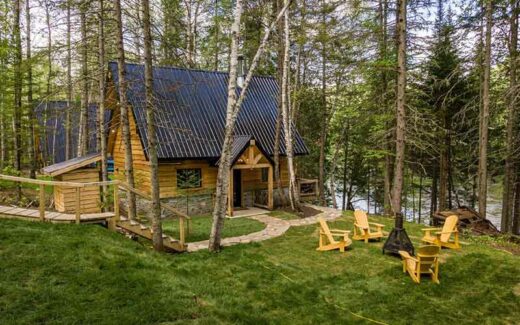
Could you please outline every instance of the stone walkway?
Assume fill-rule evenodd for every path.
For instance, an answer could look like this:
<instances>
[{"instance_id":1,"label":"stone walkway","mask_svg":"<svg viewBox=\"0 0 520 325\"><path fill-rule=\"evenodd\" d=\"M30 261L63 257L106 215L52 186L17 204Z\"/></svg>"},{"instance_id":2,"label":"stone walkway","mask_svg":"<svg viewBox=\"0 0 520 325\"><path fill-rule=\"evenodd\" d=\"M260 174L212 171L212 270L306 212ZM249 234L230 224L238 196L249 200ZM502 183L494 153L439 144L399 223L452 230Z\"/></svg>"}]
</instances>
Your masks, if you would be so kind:
<instances>
[{"instance_id":1,"label":"stone walkway","mask_svg":"<svg viewBox=\"0 0 520 325\"><path fill-rule=\"evenodd\" d=\"M290 227L303 226L317 223L317 218L321 216L326 220L330 221L340 217L342 215L341 211L331 208L312 205L307 204L307 206L323 212L311 217L301 219L285 220L266 215L260 215L248 217L250 219L256 220L266 224L266 228L261 231L241 236L226 238L222 239L221 244L223 246L230 246L244 243L257 242L277 237L283 235ZM192 252L208 248L209 240L188 243L187 251Z\"/></svg>"}]
</instances>

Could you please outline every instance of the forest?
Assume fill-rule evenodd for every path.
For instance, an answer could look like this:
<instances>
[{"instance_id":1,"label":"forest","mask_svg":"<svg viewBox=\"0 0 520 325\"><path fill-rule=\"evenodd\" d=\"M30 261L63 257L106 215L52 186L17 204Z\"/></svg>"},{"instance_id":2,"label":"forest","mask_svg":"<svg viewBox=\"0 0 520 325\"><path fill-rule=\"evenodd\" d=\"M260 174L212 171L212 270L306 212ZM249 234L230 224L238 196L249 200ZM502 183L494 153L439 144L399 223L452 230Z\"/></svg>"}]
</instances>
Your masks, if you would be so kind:
<instances>
[{"instance_id":1,"label":"forest","mask_svg":"<svg viewBox=\"0 0 520 325\"><path fill-rule=\"evenodd\" d=\"M345 210L364 209L370 213L386 215L402 212L410 222L429 223L434 212L465 206L475 209L484 218L489 218L502 232L520 234L520 158L518 18L520 12L518 0L394 0L257 0L251 1L209 0L5 0L0 3L0 166L2 174L36 177L41 167L53 163L38 156L37 134L49 131L39 128L37 107L49 101L67 101L65 154L68 159L87 153L90 128L87 123L89 113L97 116L96 149L106 154L105 97L109 62L145 64L147 98L153 98L151 66L172 66L209 71L229 72L228 125L232 126L246 93L235 94L238 59L244 58L246 74L244 89L253 75L275 76L280 87L277 129L289 130L293 122L305 142L310 155L288 157L292 187L294 174L307 178L318 178L318 203ZM231 130L225 137L218 180L214 215L222 217L225 206L228 171ZM152 198L159 202L158 185L154 183L154 134L169 126L154 114L153 101L147 100L147 111L152 177ZM128 117L121 108L121 122L124 134ZM292 207L298 209L298 197L289 197ZM285 143L289 149L292 142L291 132L287 132ZM79 113L79 125L73 125L70 117ZM211 233L219 235L217 216ZM79 140L73 145L71 132L78 132ZM92 102L98 105L95 113L87 109ZM154 214L160 214L158 203L154 205ZM127 172L127 179L132 186L131 172Z\"/></svg>"}]
</instances>

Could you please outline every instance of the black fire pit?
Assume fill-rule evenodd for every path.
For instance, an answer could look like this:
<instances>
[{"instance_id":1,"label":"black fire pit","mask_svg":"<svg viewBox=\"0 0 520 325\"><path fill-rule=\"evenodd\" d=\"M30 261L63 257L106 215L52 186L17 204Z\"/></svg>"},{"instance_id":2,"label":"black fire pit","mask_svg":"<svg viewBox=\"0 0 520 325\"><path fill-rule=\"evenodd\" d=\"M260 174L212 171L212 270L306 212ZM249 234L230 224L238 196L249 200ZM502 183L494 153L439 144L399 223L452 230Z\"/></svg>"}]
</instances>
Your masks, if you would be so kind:
<instances>
[{"instance_id":1,"label":"black fire pit","mask_svg":"<svg viewBox=\"0 0 520 325\"><path fill-rule=\"evenodd\" d=\"M383 247L383 253L387 253L398 254L398 251L402 250L407 252L413 256L414 254L414 247L403 226L403 215L400 213L396 213L395 220L395 226L392 230L387 239Z\"/></svg>"}]
</instances>

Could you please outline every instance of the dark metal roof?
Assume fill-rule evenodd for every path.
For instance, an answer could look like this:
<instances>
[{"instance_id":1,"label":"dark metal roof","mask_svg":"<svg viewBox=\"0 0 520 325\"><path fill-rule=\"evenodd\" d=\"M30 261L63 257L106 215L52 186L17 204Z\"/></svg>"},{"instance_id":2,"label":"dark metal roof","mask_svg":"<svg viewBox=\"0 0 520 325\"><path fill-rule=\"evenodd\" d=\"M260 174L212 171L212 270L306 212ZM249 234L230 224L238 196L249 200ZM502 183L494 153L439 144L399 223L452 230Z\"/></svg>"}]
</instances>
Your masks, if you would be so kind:
<instances>
[{"instance_id":1,"label":"dark metal roof","mask_svg":"<svg viewBox=\"0 0 520 325\"><path fill-rule=\"evenodd\" d=\"M65 161L65 127L66 111L68 108L67 101L46 101L38 104L35 109L35 116L39 125L40 150L44 163L59 163ZM88 123L89 141L87 153L92 153L96 151L97 122L96 124L97 104L90 104L88 110ZM70 108L71 124L71 151L72 157L77 157L77 146L79 131L80 112L78 107L74 105ZM105 115L105 119L107 126L111 115L111 110L106 110ZM43 144L46 141L46 149Z\"/></svg>"},{"instance_id":2,"label":"dark metal roof","mask_svg":"<svg viewBox=\"0 0 520 325\"><path fill-rule=\"evenodd\" d=\"M199 158L216 159L220 157L225 125L227 95L228 73L203 71L170 67L154 67L153 71L158 143L158 158L163 159L195 159ZM277 97L278 87L275 78L255 76L251 81L246 98L238 116L234 132L235 136L251 136L260 144L268 155L273 155L277 109ZM127 93L143 144L147 143L147 132L145 110L144 67L136 64L126 64L126 73L128 88ZM295 154L307 154L308 150L298 132L294 129L295 141L294 146ZM117 64L112 62L109 66L114 84L118 86ZM280 141L280 154L285 155L285 143ZM283 129L281 139L284 139ZM147 154L147 148L144 144L145 151Z\"/></svg>"}]
</instances>

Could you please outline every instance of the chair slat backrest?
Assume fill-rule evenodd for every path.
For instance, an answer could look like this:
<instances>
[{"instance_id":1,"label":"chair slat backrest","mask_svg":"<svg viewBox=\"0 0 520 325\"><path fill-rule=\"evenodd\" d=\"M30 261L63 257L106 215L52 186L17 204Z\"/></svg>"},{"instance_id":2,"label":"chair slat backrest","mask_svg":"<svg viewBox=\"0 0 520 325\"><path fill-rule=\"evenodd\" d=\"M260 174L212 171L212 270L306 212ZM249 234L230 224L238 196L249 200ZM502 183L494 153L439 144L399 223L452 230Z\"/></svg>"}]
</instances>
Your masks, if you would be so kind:
<instances>
[{"instance_id":1,"label":"chair slat backrest","mask_svg":"<svg viewBox=\"0 0 520 325\"><path fill-rule=\"evenodd\" d=\"M431 265L435 263L438 257L438 255L440 251L440 247L435 245L423 245L425 246L420 246L417 252L417 257L419 258L421 265L421 271L425 271L429 269Z\"/></svg>"},{"instance_id":2,"label":"chair slat backrest","mask_svg":"<svg viewBox=\"0 0 520 325\"><path fill-rule=\"evenodd\" d=\"M329 227L327 223L322 217L318 217L318 220L320 224L320 226L323 232L327 237L327 238L331 244L333 244L337 243L336 239L335 241L332 235Z\"/></svg>"},{"instance_id":3,"label":"chair slat backrest","mask_svg":"<svg viewBox=\"0 0 520 325\"><path fill-rule=\"evenodd\" d=\"M367 214L362 210L355 210L354 214L356 222L361 228L366 229L370 232L370 231Z\"/></svg>"},{"instance_id":4,"label":"chair slat backrest","mask_svg":"<svg viewBox=\"0 0 520 325\"><path fill-rule=\"evenodd\" d=\"M442 229L443 234L441 234L440 240L443 242L448 242L452 232L456 229L458 221L458 217L456 215L452 215L447 218L446 219L444 225Z\"/></svg>"}]
</instances>

